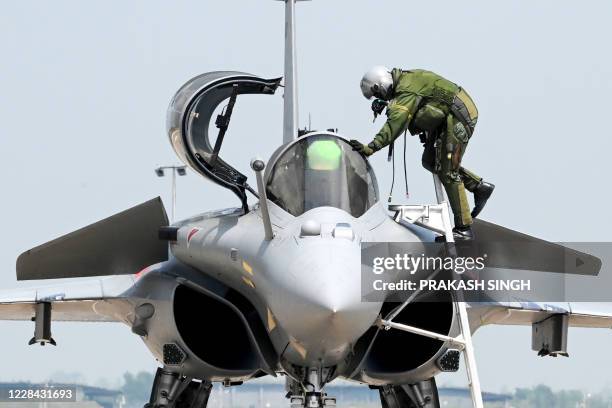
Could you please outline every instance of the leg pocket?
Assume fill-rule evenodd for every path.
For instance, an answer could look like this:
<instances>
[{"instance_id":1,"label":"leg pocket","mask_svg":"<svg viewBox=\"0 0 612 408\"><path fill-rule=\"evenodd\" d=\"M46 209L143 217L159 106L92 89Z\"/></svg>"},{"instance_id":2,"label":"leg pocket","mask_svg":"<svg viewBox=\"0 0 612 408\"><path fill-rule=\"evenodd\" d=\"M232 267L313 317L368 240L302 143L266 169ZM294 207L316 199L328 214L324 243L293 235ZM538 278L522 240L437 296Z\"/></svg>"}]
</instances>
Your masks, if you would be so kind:
<instances>
[{"instance_id":1,"label":"leg pocket","mask_svg":"<svg viewBox=\"0 0 612 408\"><path fill-rule=\"evenodd\" d=\"M468 143L470 136L463 123L457 120L453 127L453 131L454 135L458 142L464 143L464 144Z\"/></svg>"}]
</instances>

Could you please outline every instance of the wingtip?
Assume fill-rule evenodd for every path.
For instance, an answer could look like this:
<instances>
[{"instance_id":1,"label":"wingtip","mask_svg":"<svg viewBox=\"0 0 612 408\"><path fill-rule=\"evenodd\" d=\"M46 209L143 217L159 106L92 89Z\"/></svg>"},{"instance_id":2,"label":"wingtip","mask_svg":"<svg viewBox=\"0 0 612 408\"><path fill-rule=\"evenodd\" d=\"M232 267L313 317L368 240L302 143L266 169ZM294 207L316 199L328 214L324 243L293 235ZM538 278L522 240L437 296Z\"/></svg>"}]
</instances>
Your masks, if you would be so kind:
<instances>
[{"instance_id":1,"label":"wingtip","mask_svg":"<svg viewBox=\"0 0 612 408\"><path fill-rule=\"evenodd\" d=\"M16 269L16 277L17 281L21 281L26 280L28 279L23 277L26 275L27 265L26 267L27 261L31 252L31 248L19 255L16 261L15 267Z\"/></svg>"}]
</instances>

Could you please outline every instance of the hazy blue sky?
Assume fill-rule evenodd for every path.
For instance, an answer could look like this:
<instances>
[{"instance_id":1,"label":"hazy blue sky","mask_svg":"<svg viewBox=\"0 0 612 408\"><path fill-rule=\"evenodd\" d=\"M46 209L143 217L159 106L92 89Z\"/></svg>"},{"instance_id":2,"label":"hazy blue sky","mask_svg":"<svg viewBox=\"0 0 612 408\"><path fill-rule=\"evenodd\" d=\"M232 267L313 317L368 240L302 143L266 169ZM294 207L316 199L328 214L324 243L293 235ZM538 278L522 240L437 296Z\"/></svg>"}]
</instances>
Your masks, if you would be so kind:
<instances>
[{"instance_id":1,"label":"hazy blue sky","mask_svg":"<svg viewBox=\"0 0 612 408\"><path fill-rule=\"evenodd\" d=\"M337 127L343 135L368 142L383 121L373 124L369 107L357 87L362 73L373 64L433 70L464 86L478 103L481 118L463 163L497 185L496 193L483 215L485 219L553 241L608 240L612 136L609 123L612 94L612 61L610 57L612 3L605 1L395 1L317 0L298 4L299 84L301 126L311 114L314 129ZM0 289L16 287L14 262L21 251L161 194L169 208L169 179L157 179L152 170L157 165L177 162L164 132L166 106L177 88L191 77L210 70L235 69L270 77L282 76L283 4L269 0L194 1L174 2L150 1L33 1L3 2L0 17L0 124L2 243L0 247ZM0 380L45 379L57 371L82 371L88 381L117 377L126 370L154 370L155 363L140 339L118 324L56 324L53 329L59 347L27 347L33 324L0 322ZM570 359L541 359L530 350L530 328L490 327L478 333L475 340L484 390L495 390L544 382L556 388L611 386L611 330L572 330L569 342ZM267 157L281 140L281 96L240 97L223 151L247 175L249 160L256 155ZM191 173L178 181L178 217L237 204L233 195ZM432 178L420 166L421 147L417 140L409 140L408 152L411 202L433 202ZM373 159L383 197L389 189L390 169L382 153ZM465 384L464 376L451 376L441 382ZM403 192L398 184L396 200Z\"/></svg>"}]
</instances>

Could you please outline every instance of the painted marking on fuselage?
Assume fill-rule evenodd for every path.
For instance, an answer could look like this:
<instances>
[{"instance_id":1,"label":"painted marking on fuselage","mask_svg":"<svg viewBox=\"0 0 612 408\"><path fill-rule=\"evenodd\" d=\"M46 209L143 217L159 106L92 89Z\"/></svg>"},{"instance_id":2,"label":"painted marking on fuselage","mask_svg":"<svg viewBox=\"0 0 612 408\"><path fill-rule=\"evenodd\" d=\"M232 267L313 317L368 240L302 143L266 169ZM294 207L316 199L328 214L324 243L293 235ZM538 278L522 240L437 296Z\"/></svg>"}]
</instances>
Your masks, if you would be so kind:
<instances>
[{"instance_id":1,"label":"painted marking on fuselage","mask_svg":"<svg viewBox=\"0 0 612 408\"><path fill-rule=\"evenodd\" d=\"M248 278L243 276L242 278L243 282L252 288L255 288L255 284L249 279Z\"/></svg>"},{"instance_id":2,"label":"painted marking on fuselage","mask_svg":"<svg viewBox=\"0 0 612 408\"><path fill-rule=\"evenodd\" d=\"M135 274L134 273L134 277L137 281L139 279L145 274L151 270L152 266L153 265L151 265L144 268Z\"/></svg>"},{"instance_id":3,"label":"painted marking on fuselage","mask_svg":"<svg viewBox=\"0 0 612 408\"><path fill-rule=\"evenodd\" d=\"M243 260L242 262L242 266L245 272L246 272L252 276L253 276L253 270L251 266L247 262Z\"/></svg>"},{"instance_id":4,"label":"painted marking on fuselage","mask_svg":"<svg viewBox=\"0 0 612 408\"><path fill-rule=\"evenodd\" d=\"M270 309L268 307L267 312L267 316L268 330L269 332L273 331L276 327L276 323L273 315Z\"/></svg>"},{"instance_id":5,"label":"painted marking on fuselage","mask_svg":"<svg viewBox=\"0 0 612 408\"><path fill-rule=\"evenodd\" d=\"M291 345L298 354L304 359L306 358L307 352L306 348L299 343L295 338L291 337L290 339L290 343Z\"/></svg>"},{"instance_id":6,"label":"painted marking on fuselage","mask_svg":"<svg viewBox=\"0 0 612 408\"><path fill-rule=\"evenodd\" d=\"M200 230L200 228L192 228L188 234L187 239L187 243L189 244L191 240Z\"/></svg>"}]
</instances>

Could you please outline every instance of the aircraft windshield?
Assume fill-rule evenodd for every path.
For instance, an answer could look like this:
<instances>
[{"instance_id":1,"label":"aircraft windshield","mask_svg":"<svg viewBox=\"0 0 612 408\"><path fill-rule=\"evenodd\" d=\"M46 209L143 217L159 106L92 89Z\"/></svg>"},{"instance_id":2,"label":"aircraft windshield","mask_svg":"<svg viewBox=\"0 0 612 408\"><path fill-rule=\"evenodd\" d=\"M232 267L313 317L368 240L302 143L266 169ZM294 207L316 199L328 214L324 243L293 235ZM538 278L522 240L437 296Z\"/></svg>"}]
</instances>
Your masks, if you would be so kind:
<instances>
[{"instance_id":1,"label":"aircraft windshield","mask_svg":"<svg viewBox=\"0 0 612 408\"><path fill-rule=\"evenodd\" d=\"M337 136L325 134L304 136L280 155L274 164L268 177L267 192L269 198L292 215L298 216L311 209L326 206L336 207L345 211L356 217L363 215L378 199L376 181L368 162L358 153L353 150L347 142Z\"/></svg>"}]
</instances>

